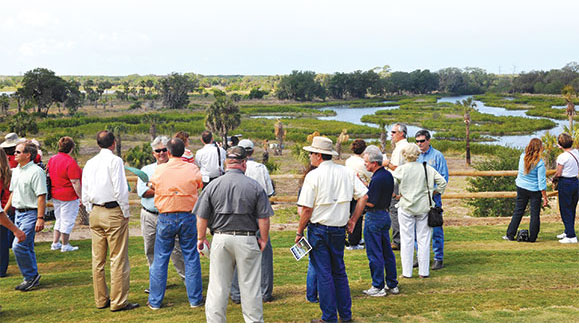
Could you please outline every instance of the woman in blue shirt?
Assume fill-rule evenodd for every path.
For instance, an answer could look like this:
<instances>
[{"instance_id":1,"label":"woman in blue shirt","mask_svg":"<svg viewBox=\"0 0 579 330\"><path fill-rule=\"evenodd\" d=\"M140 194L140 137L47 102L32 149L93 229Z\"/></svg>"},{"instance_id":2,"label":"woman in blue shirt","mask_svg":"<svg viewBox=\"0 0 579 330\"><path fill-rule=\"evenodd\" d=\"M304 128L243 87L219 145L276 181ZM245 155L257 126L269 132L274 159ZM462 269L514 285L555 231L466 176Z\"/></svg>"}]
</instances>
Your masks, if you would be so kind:
<instances>
[{"instance_id":1,"label":"woman in blue shirt","mask_svg":"<svg viewBox=\"0 0 579 330\"><path fill-rule=\"evenodd\" d=\"M515 209L506 234L502 239L509 240L513 240L516 234L523 215L527 205L530 199L530 214L529 237L529 242L535 242L537 238L540 228L540 218L541 196L543 200L542 206L548 206L548 199L546 193L546 168L541 156L543 149L541 140L537 138L532 138L524 152L520 157L517 177L515 182L517 187L517 193Z\"/></svg>"}]
</instances>

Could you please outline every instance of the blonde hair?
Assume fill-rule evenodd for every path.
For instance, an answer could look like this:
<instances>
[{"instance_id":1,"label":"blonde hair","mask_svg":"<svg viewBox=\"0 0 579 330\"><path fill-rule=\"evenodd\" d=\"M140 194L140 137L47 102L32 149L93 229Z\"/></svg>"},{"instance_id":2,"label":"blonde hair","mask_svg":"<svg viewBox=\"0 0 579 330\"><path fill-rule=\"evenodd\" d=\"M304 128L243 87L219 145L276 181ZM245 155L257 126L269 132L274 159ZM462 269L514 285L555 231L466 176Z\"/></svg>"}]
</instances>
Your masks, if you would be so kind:
<instances>
[{"instance_id":1,"label":"blonde hair","mask_svg":"<svg viewBox=\"0 0 579 330\"><path fill-rule=\"evenodd\" d=\"M10 184L11 180L11 176L12 172L10 168L8 158L3 148L0 148L0 180L3 184L3 188L8 188Z\"/></svg>"},{"instance_id":2,"label":"blonde hair","mask_svg":"<svg viewBox=\"0 0 579 330\"><path fill-rule=\"evenodd\" d=\"M542 141L538 138L532 138L525 150L524 163L524 173L527 174L537 165L540 159L543 150Z\"/></svg>"},{"instance_id":3,"label":"blonde hair","mask_svg":"<svg viewBox=\"0 0 579 330\"><path fill-rule=\"evenodd\" d=\"M413 144L409 144L402 149L402 155L406 160L408 162L413 162L417 160L420 154L420 150L418 146L416 144L412 143Z\"/></svg>"}]
</instances>

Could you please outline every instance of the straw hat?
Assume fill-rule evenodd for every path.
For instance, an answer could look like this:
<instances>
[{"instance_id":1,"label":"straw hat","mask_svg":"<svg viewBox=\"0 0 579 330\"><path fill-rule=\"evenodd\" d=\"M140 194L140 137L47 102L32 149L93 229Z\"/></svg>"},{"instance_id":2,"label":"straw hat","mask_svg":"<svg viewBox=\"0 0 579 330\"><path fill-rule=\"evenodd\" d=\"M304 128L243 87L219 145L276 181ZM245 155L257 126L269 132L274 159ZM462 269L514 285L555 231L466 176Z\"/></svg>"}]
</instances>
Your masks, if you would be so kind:
<instances>
[{"instance_id":1,"label":"straw hat","mask_svg":"<svg viewBox=\"0 0 579 330\"><path fill-rule=\"evenodd\" d=\"M303 149L309 152L324 154L336 156L339 154L333 150L333 143L329 138L318 136L317 136L313 138L312 144L311 146L303 147Z\"/></svg>"},{"instance_id":2,"label":"straw hat","mask_svg":"<svg viewBox=\"0 0 579 330\"><path fill-rule=\"evenodd\" d=\"M0 148L8 148L16 146L19 143L26 140L27 139L21 138L19 138L17 134L13 132L8 134L5 136L5 140L1 145L0 143Z\"/></svg>"}]
</instances>

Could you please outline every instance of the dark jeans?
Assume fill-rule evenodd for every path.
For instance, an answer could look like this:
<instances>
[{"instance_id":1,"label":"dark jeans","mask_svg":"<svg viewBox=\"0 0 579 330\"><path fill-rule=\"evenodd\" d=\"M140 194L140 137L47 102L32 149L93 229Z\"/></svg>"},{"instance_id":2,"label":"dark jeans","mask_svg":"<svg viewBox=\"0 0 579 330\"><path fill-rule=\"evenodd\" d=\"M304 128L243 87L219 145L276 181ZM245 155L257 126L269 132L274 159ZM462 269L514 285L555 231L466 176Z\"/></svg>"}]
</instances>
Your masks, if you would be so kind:
<instances>
[{"instance_id":1,"label":"dark jeans","mask_svg":"<svg viewBox=\"0 0 579 330\"><path fill-rule=\"evenodd\" d=\"M308 226L308 237L313 250L310 253L310 259L316 273L318 284L318 290L320 307L322 311L322 319L326 322L338 322L337 315L338 313L342 321L348 321L352 319L351 308L352 304L349 285L344 262L345 234L346 232L345 227L332 227L310 223Z\"/></svg>"},{"instance_id":2,"label":"dark jeans","mask_svg":"<svg viewBox=\"0 0 579 330\"><path fill-rule=\"evenodd\" d=\"M366 249L372 280L372 286L381 289L385 287L385 279L384 274L386 271L386 285L390 288L394 288L398 286L395 256L392 249L389 237L389 230L391 225L391 221L388 212L384 211L366 212L364 233L366 244Z\"/></svg>"},{"instance_id":3,"label":"dark jeans","mask_svg":"<svg viewBox=\"0 0 579 330\"><path fill-rule=\"evenodd\" d=\"M362 217L364 216L360 216L360 218L358 219L354 229L353 232L348 234L348 238L347 243L348 246L355 246L359 244L361 240L362 236ZM351 216L354 212L357 202L357 200L352 200L350 203L350 214Z\"/></svg>"},{"instance_id":4,"label":"dark jeans","mask_svg":"<svg viewBox=\"0 0 579 330\"><path fill-rule=\"evenodd\" d=\"M11 246L14 239L12 232L5 227L0 225L0 277L6 276L6 272L9 264L9 250ZM14 213L10 213L6 215L9 217L10 221L14 222Z\"/></svg>"},{"instance_id":5,"label":"dark jeans","mask_svg":"<svg viewBox=\"0 0 579 330\"><path fill-rule=\"evenodd\" d=\"M532 242L536 241L540 228L541 191L530 191L517 186L517 193L515 209L510 223L508 227L506 235L512 239L516 236L518 228L528 203L530 202L530 214L529 237L529 241Z\"/></svg>"},{"instance_id":6,"label":"dark jeans","mask_svg":"<svg viewBox=\"0 0 579 330\"><path fill-rule=\"evenodd\" d=\"M574 226L577 205L579 197L579 182L576 177L570 178L561 177L559 181L558 191L559 191L558 197L560 214L565 227L565 233L567 238L571 238L576 237Z\"/></svg>"}]
</instances>

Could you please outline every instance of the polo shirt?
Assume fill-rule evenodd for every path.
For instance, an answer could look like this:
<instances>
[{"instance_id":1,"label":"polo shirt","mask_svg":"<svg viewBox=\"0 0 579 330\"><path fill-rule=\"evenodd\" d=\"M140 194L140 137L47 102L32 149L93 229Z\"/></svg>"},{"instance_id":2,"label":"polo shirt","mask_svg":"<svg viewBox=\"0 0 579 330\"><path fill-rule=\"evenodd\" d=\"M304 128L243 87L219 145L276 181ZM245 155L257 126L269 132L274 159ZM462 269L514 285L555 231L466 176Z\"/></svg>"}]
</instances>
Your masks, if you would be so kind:
<instances>
[{"instance_id":1,"label":"polo shirt","mask_svg":"<svg viewBox=\"0 0 579 330\"><path fill-rule=\"evenodd\" d=\"M78 179L80 180L82 176L82 171L75 160L67 153L59 152L58 154L50 158L48 162L48 170L51 181L51 190L53 198L62 201L71 201L79 198L76 193L72 185L71 180Z\"/></svg>"},{"instance_id":2,"label":"polo shirt","mask_svg":"<svg viewBox=\"0 0 579 330\"><path fill-rule=\"evenodd\" d=\"M155 206L154 201L154 197L144 198L143 194L150 189L147 187L145 182L138 178L137 183L137 193L140 198L141 196L141 205L146 209L152 212L158 212L158 210ZM143 167L140 169L150 178L152 178L158 165L156 161L155 163L150 164Z\"/></svg>"},{"instance_id":3,"label":"polo shirt","mask_svg":"<svg viewBox=\"0 0 579 330\"><path fill-rule=\"evenodd\" d=\"M191 212L198 198L197 192L203 185L200 172L197 166L183 161L179 158L170 158L167 163L157 165L156 169L150 181L153 183L155 189L154 204L160 213L187 212Z\"/></svg>"},{"instance_id":4,"label":"polo shirt","mask_svg":"<svg viewBox=\"0 0 579 330\"><path fill-rule=\"evenodd\" d=\"M330 160L322 162L317 168L311 171L306 175L298 200L298 205L313 208L313 212L309 222L335 227L341 227L347 224L350 214L350 203L352 199L357 199L364 196L368 190L357 176L354 171L344 166L336 164Z\"/></svg>"},{"instance_id":5,"label":"polo shirt","mask_svg":"<svg viewBox=\"0 0 579 330\"><path fill-rule=\"evenodd\" d=\"M47 194L46 176L44 170L32 162L30 162L23 166L18 165L13 171L10 186L10 190L13 194L12 199L12 206L17 209L30 208L38 208L38 196Z\"/></svg>"},{"instance_id":6,"label":"polo shirt","mask_svg":"<svg viewBox=\"0 0 579 330\"><path fill-rule=\"evenodd\" d=\"M368 193L367 194L368 198L367 202L374 205L373 209L378 210L388 210L392 197L394 186L394 182L392 174L383 167L378 168L372 176L368 189Z\"/></svg>"},{"instance_id":7,"label":"polo shirt","mask_svg":"<svg viewBox=\"0 0 579 330\"><path fill-rule=\"evenodd\" d=\"M258 182L245 175L240 169L228 169L224 175L212 181L203 191L193 211L198 216L207 220L212 233L216 231L250 231L254 232L258 230L258 219L268 218L274 215L274 212L263 188Z\"/></svg>"}]
</instances>

